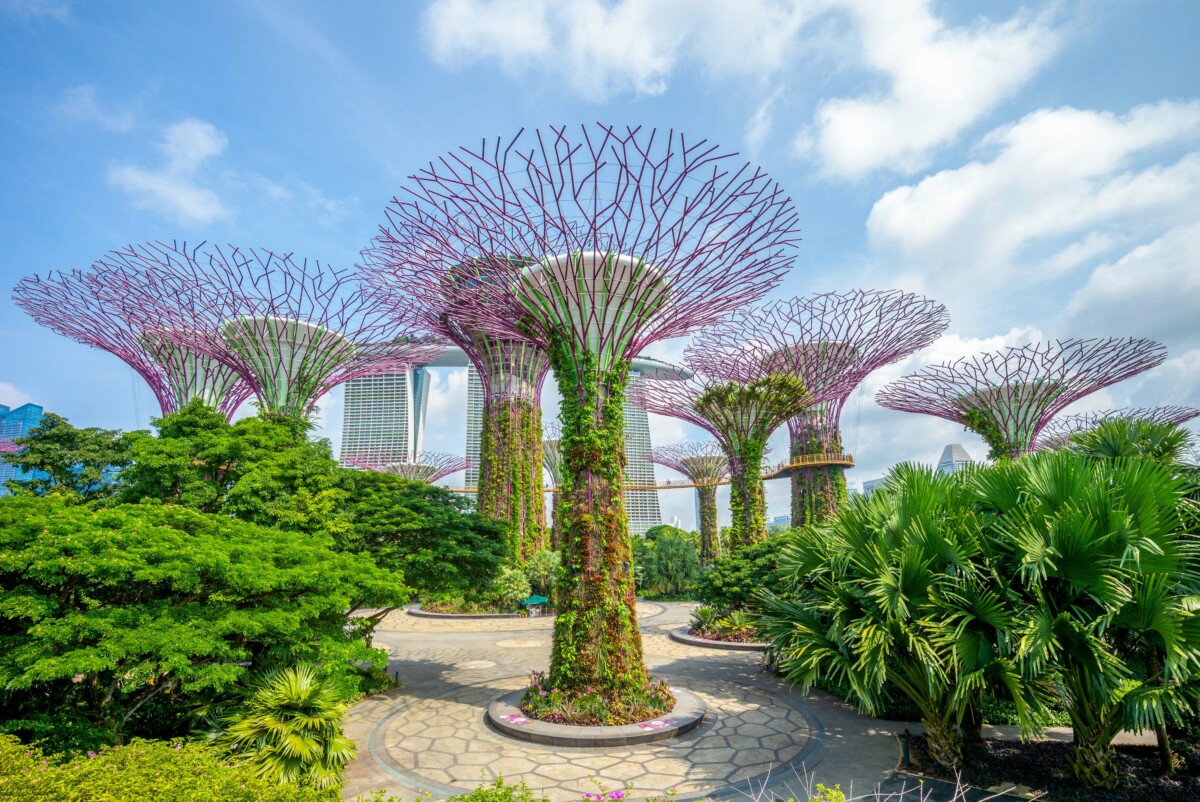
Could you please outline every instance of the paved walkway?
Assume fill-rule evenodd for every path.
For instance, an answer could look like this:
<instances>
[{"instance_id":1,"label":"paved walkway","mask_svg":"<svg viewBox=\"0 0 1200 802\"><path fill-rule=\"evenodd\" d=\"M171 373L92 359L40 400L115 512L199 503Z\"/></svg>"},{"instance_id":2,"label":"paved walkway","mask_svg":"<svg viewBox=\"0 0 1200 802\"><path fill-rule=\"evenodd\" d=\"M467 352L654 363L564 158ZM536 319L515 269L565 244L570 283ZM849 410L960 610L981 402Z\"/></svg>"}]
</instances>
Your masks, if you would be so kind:
<instances>
[{"instance_id":1,"label":"paved walkway","mask_svg":"<svg viewBox=\"0 0 1200 802\"><path fill-rule=\"evenodd\" d=\"M652 674L700 694L710 707L704 725L681 738L642 746L592 749L553 748L512 740L488 728L483 713L490 700L526 684L529 671L548 668L550 619L433 620L397 613L384 620L375 640L391 650L390 670L398 672L404 687L366 699L350 712L346 730L358 746L359 758L347 768L344 794L349 799L381 788L406 798L426 790L437 799L465 791L497 776L527 782L535 792L556 802L581 799L583 792L629 788L632 798L653 797L675 788L680 800L734 795L787 784L798 791L804 771L814 771L818 780L867 790L891 777L896 758L895 740L887 736L904 726L870 720L824 694L801 695L758 667L759 654L720 651L682 645L666 635L686 622L693 605L676 603L642 603L638 606L646 659Z\"/></svg>"}]
</instances>

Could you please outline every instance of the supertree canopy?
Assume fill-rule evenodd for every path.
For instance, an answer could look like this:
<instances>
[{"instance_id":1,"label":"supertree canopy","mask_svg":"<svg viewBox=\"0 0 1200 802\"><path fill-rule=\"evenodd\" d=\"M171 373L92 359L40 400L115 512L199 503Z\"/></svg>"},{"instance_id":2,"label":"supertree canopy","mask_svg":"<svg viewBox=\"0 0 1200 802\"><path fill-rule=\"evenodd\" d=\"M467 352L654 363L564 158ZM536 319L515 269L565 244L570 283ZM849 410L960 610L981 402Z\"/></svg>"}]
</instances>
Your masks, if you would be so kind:
<instances>
[{"instance_id":1,"label":"supertree canopy","mask_svg":"<svg viewBox=\"0 0 1200 802\"><path fill-rule=\"evenodd\" d=\"M22 279L14 289L14 301L37 322L73 340L111 353L126 363L147 382L164 415L176 411L196 398L230 416L252 394L252 388L233 368L171 336L174 331L197 328L202 317L184 305L174 309L170 324L148 322L135 300L144 291L144 285L124 271L111 268L111 262L122 258L117 251L85 270L54 271L43 277L35 276Z\"/></svg>"},{"instance_id":2,"label":"supertree canopy","mask_svg":"<svg viewBox=\"0 0 1200 802\"><path fill-rule=\"evenodd\" d=\"M366 470L391 474L415 481L431 484L451 474L474 467L473 461L453 454L437 452L420 452L410 461L397 461L389 455L359 454L344 456L342 462L347 465Z\"/></svg>"},{"instance_id":3,"label":"supertree canopy","mask_svg":"<svg viewBox=\"0 0 1200 802\"><path fill-rule=\"evenodd\" d=\"M335 386L355 377L403 371L432 360L446 348L440 338L414 334L415 326L373 294L365 292L356 272L265 250L200 245L189 250L186 245L150 243L111 253L103 262L108 275L122 277L122 303L143 329L158 334L174 347L205 355L234 370L252 389L264 414L304 417L312 411L318 399Z\"/></svg>"},{"instance_id":4,"label":"supertree canopy","mask_svg":"<svg viewBox=\"0 0 1200 802\"><path fill-rule=\"evenodd\" d=\"M1162 363L1166 356L1165 346L1151 340L1132 338L1058 340L1013 347L926 368L888 384L875 397L879 405L896 410L930 414L956 422L979 434L990 447L989 458L1014 458L1032 450L1042 429L1059 411L1084 396Z\"/></svg>"},{"instance_id":5,"label":"supertree canopy","mask_svg":"<svg viewBox=\"0 0 1200 802\"><path fill-rule=\"evenodd\" d=\"M760 170L738 163L708 142L648 129L593 126L544 128L447 154L418 173L388 209L389 224L375 241L376 256L391 264L412 295L437 306L447 285L472 288L477 300L463 311L463 325L502 338L531 340L547 352L561 391L563 476L558 502L563 521L564 579L560 582L550 681L569 694L591 687L617 698L640 691L647 679L635 616L630 544L623 502L622 404L630 360L651 342L686 334L765 294L791 265L798 233L792 200Z\"/></svg>"},{"instance_id":6,"label":"supertree canopy","mask_svg":"<svg viewBox=\"0 0 1200 802\"><path fill-rule=\"evenodd\" d=\"M771 371L760 365L756 373L741 369L734 374L717 377L705 373L693 359L686 363L699 375L688 381L647 380L636 383L631 392L632 401L650 412L686 420L706 430L716 438L728 461L731 488L730 501L734 537L743 544L752 544L766 538L766 504L762 473L768 438L772 432L813 402L813 396L794 374Z\"/></svg>"},{"instance_id":7,"label":"supertree canopy","mask_svg":"<svg viewBox=\"0 0 1200 802\"><path fill-rule=\"evenodd\" d=\"M693 360L709 365L709 370L719 370L727 355L742 361L759 361L798 376L818 401L787 420L790 437L790 459L783 471L792 477L792 526L826 521L846 498L845 467L854 463L844 451L840 426L841 412L848 397L871 372L932 343L946 330L950 320L943 304L903 291L855 290L842 293L823 293L770 303L762 307L736 312L721 323L704 330L689 350Z\"/></svg>"},{"instance_id":8,"label":"supertree canopy","mask_svg":"<svg viewBox=\"0 0 1200 802\"><path fill-rule=\"evenodd\" d=\"M392 264L382 249L369 249L363 253L363 268L373 293L405 317L413 313L427 329L449 339L463 351L478 374L484 394L480 443L480 468L476 500L479 513L507 523L510 554L520 562L548 546L547 537L541 449L541 394L549 368L548 354L536 344L522 338L498 336L471 324L470 307L487 300L475 293L475 285L444 284L437 304L411 297L396 272L405 266ZM488 264L477 262L474 266L480 277L487 276Z\"/></svg>"},{"instance_id":9,"label":"supertree canopy","mask_svg":"<svg viewBox=\"0 0 1200 802\"><path fill-rule=\"evenodd\" d=\"M1034 445L1036 449L1056 449L1065 446L1073 435L1090 430L1102 423L1111 420L1145 421L1158 424L1181 424L1200 416L1200 409L1182 406L1159 406L1161 407L1129 408L1060 415L1051 420L1040 432Z\"/></svg>"},{"instance_id":10,"label":"supertree canopy","mask_svg":"<svg viewBox=\"0 0 1200 802\"><path fill-rule=\"evenodd\" d=\"M646 456L650 461L665 466L682 474L697 488L699 514L699 529L701 537L700 561L702 565L709 565L721 555L716 497L717 486L729 477L729 460L723 448L715 441L670 444L655 448Z\"/></svg>"}]
</instances>

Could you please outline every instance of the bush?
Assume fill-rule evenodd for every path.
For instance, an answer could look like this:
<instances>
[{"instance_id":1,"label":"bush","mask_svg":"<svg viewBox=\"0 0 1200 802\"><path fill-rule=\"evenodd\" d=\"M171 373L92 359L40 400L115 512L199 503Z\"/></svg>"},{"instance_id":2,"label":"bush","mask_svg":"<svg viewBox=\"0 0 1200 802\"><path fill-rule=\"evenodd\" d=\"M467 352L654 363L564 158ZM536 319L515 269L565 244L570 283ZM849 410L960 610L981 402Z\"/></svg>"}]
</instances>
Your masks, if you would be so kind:
<instances>
[{"instance_id":1,"label":"bush","mask_svg":"<svg viewBox=\"0 0 1200 802\"><path fill-rule=\"evenodd\" d=\"M648 543L642 558L642 572L641 581L645 588L660 596L680 596L691 590L693 584L700 576L699 556L695 547L683 537L669 532L662 532L652 543Z\"/></svg>"},{"instance_id":2,"label":"bush","mask_svg":"<svg viewBox=\"0 0 1200 802\"><path fill-rule=\"evenodd\" d=\"M532 791L524 781L512 785L506 784L501 776L489 783L482 784L468 793L449 796L447 802L549 802L548 798L534 796Z\"/></svg>"},{"instance_id":3,"label":"bush","mask_svg":"<svg viewBox=\"0 0 1200 802\"><path fill-rule=\"evenodd\" d=\"M530 718L556 724L590 726L621 725L648 721L669 713L674 708L675 698L665 680L652 681L634 692L622 694L619 698L613 698L588 687L583 694L570 694L548 685L545 674L535 671L520 704L521 711Z\"/></svg>"},{"instance_id":4,"label":"bush","mask_svg":"<svg viewBox=\"0 0 1200 802\"><path fill-rule=\"evenodd\" d=\"M561 556L557 551L543 550L532 554L527 560L524 566L524 570L533 589L541 595L549 597L554 586L558 571L561 565Z\"/></svg>"},{"instance_id":5,"label":"bush","mask_svg":"<svg viewBox=\"0 0 1200 802\"><path fill-rule=\"evenodd\" d=\"M0 735L0 800L18 802L158 802L165 799L174 802L334 802L341 798L337 791L282 785L257 777L251 767L237 764L223 758L218 750L196 743L134 740L129 745L86 754L64 763L55 763L34 746L23 745L13 736Z\"/></svg>"},{"instance_id":6,"label":"bush","mask_svg":"<svg viewBox=\"0 0 1200 802\"><path fill-rule=\"evenodd\" d=\"M510 609L514 608L531 595L531 588L530 583L524 572L517 568L504 567L494 582L493 591L494 596L501 606Z\"/></svg>"},{"instance_id":7,"label":"bush","mask_svg":"<svg viewBox=\"0 0 1200 802\"><path fill-rule=\"evenodd\" d=\"M795 538L792 533L767 538L759 543L740 547L731 554L717 559L709 570L703 573L695 587L695 597L704 604L727 610L740 609L746 606L761 588L778 593L785 586L777 571L779 552Z\"/></svg>"}]
</instances>

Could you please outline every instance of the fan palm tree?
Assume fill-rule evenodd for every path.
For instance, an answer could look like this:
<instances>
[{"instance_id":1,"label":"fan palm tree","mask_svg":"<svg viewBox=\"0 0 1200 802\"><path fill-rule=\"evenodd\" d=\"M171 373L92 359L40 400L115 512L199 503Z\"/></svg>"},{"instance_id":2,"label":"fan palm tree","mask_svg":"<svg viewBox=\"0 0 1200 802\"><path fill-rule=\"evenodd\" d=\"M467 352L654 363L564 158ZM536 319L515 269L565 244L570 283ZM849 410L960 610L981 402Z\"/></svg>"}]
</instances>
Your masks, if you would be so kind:
<instances>
[{"instance_id":1,"label":"fan palm tree","mask_svg":"<svg viewBox=\"0 0 1200 802\"><path fill-rule=\"evenodd\" d=\"M1124 728L1152 728L1181 709L1180 687L1200 663L1200 628L1191 611L1196 605L1197 542L1183 528L1180 511L1187 483L1165 463L1138 457L1101 459L1067 451L1030 455L1015 463L1002 463L978 474L975 481L997 550L996 563L1000 574L1010 578L1025 607L1020 617L1018 658L1028 674L1050 677L1075 731L1071 763L1077 778L1091 787L1114 788L1120 780L1111 741ZM1135 681L1135 662L1150 653L1158 662L1150 677Z\"/></svg>"},{"instance_id":2,"label":"fan palm tree","mask_svg":"<svg viewBox=\"0 0 1200 802\"><path fill-rule=\"evenodd\" d=\"M1037 696L1014 664L1014 618L1006 584L995 574L968 475L944 475L917 466L899 466L870 498L856 498L827 525L810 529L805 538L786 548L779 561L791 589L783 595L761 593L761 629L783 674L807 687L819 678L847 684L866 713L878 713L889 686L896 688L919 709L931 755L947 768L959 768L963 759L963 726L978 740L978 706L983 694L999 689L1014 699L1023 725L1032 732Z\"/></svg>"},{"instance_id":3,"label":"fan palm tree","mask_svg":"<svg viewBox=\"0 0 1200 802\"><path fill-rule=\"evenodd\" d=\"M302 784L322 789L340 786L343 768L355 757L354 744L342 734L341 721L348 706L333 685L319 676L311 665L298 665L268 672L252 683L244 694L239 707L221 716L212 740L228 748L236 758L246 760L255 766L259 776L283 783Z\"/></svg>"}]
</instances>

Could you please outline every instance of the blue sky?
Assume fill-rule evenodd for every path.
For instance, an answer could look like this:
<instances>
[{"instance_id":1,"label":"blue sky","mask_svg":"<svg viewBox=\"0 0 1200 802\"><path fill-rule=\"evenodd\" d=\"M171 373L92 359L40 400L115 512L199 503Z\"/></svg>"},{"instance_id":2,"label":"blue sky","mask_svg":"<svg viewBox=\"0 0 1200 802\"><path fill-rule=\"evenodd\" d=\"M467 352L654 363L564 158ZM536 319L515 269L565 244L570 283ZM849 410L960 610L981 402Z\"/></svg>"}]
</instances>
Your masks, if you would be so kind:
<instances>
[{"instance_id":1,"label":"blue sky","mask_svg":"<svg viewBox=\"0 0 1200 802\"><path fill-rule=\"evenodd\" d=\"M805 232L796 267L777 296L856 287L903 288L946 302L953 318L949 335L922 354L873 376L847 406L844 435L859 460L852 483L875 477L899 459L935 460L945 442L961 442L978 457L980 442L951 423L879 409L870 399L885 381L929 362L1044 337L1109 335L1157 337L1171 356L1162 367L1084 400L1077 409L1200 402L1200 97L1200 59L1194 51L1200 5L1190 0L1014 3L895 0L545 2L541 0L322 3L208 2L140 3L0 0L0 286L10 287L25 274L88 264L111 248L150 239L207 240L281 249L348 265L380 224L385 204L419 165L458 145L540 124L599 120L675 128L740 151L766 168L794 197ZM38 328L5 295L0 298L0 404L34 400L82 425L141 428L156 410L150 393L121 361ZM437 372L426 447L461 452L465 382L461 373ZM663 492L664 513L692 523L691 493ZM660 443L700 435L675 420L655 419L652 426ZM340 394L323 403L322 427L337 440ZM768 488L772 515L786 512L786 484ZM649 351L673 359L683 348L677 341Z\"/></svg>"}]
</instances>

